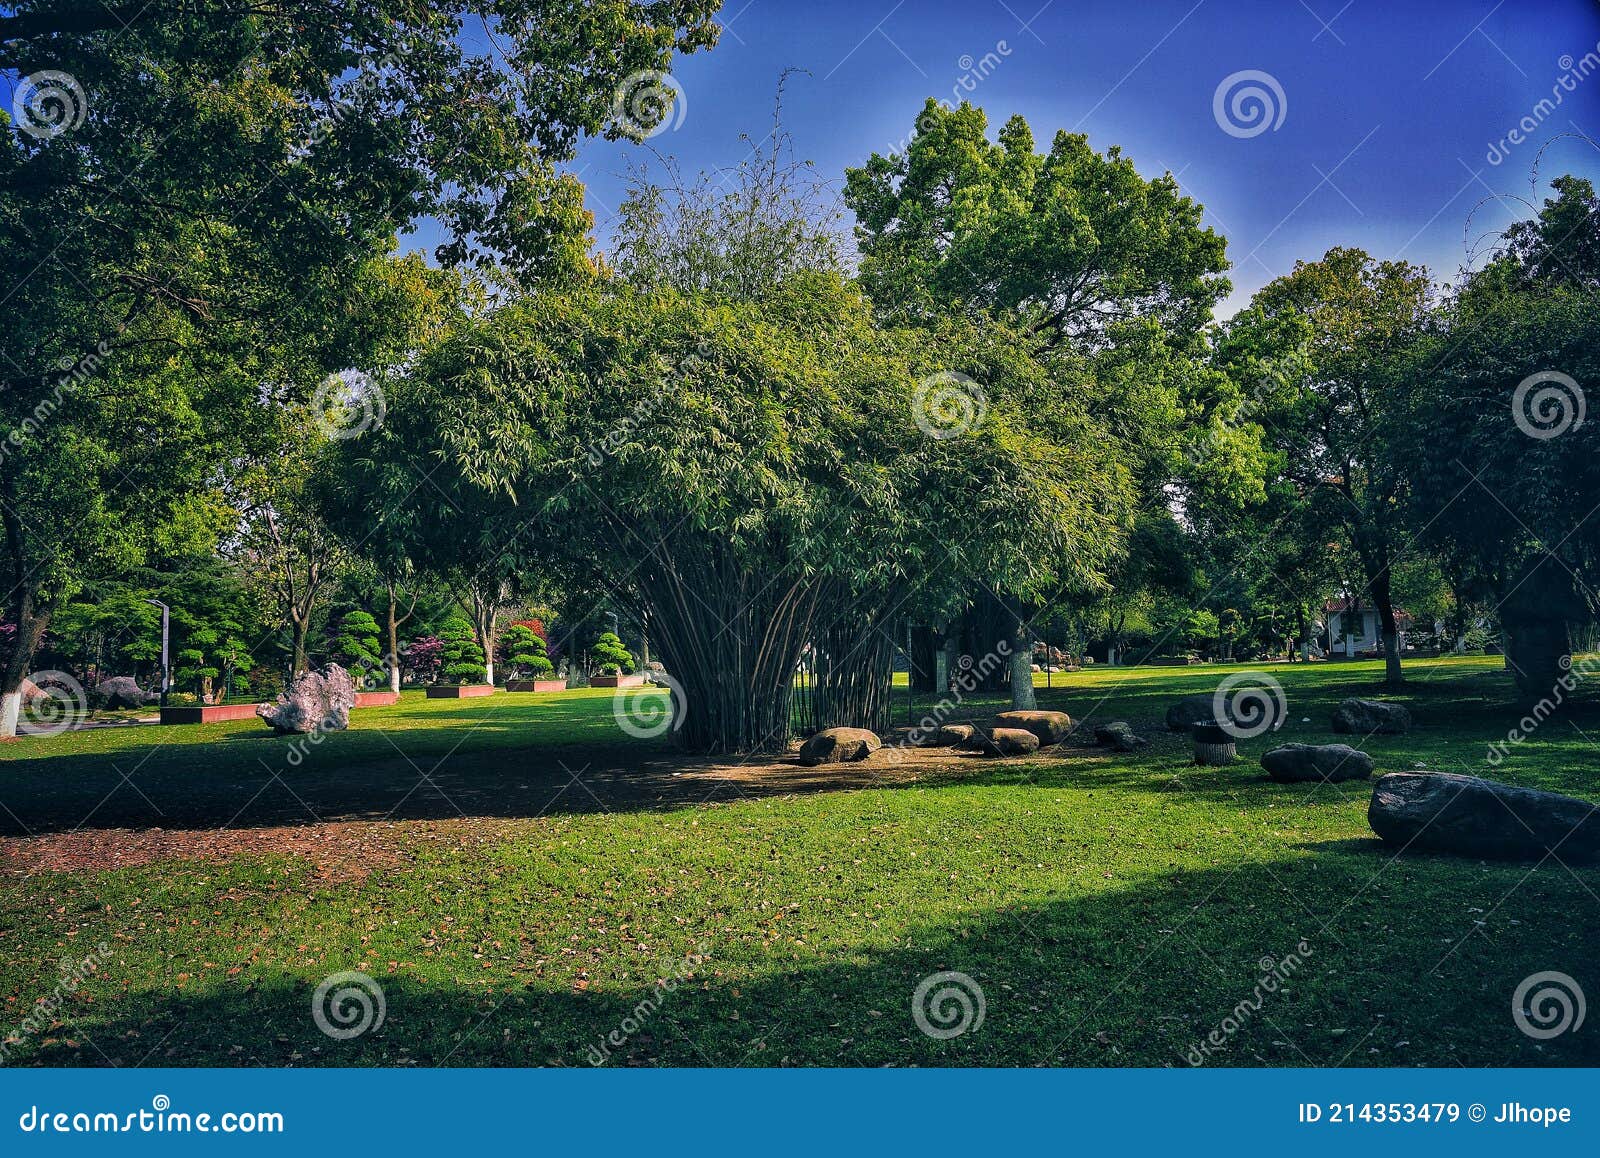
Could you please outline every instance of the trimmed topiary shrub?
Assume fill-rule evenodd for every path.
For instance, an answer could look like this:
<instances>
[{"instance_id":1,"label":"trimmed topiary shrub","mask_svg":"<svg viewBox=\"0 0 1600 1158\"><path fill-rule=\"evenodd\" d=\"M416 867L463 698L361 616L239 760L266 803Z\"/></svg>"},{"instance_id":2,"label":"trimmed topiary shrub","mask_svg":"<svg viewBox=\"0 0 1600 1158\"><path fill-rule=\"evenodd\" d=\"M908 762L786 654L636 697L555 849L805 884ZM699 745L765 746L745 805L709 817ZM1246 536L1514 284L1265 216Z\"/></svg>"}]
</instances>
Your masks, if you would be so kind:
<instances>
[{"instance_id":1,"label":"trimmed topiary shrub","mask_svg":"<svg viewBox=\"0 0 1600 1158\"><path fill-rule=\"evenodd\" d=\"M381 666L378 624L368 612L361 610L350 610L342 616L330 649L333 656L340 664L353 673L368 673Z\"/></svg>"},{"instance_id":2,"label":"trimmed topiary shrub","mask_svg":"<svg viewBox=\"0 0 1600 1158\"><path fill-rule=\"evenodd\" d=\"M539 634L527 626L519 623L513 623L504 633L501 640L502 655L512 671L514 679L539 679L547 676L554 671L554 666L549 658L545 641Z\"/></svg>"},{"instance_id":3,"label":"trimmed topiary shrub","mask_svg":"<svg viewBox=\"0 0 1600 1158\"><path fill-rule=\"evenodd\" d=\"M487 674L484 651L475 638L470 624L461 616L451 616L440 629L438 636L443 645L441 653L441 675L446 682L461 684L482 683Z\"/></svg>"},{"instance_id":4,"label":"trimmed topiary shrub","mask_svg":"<svg viewBox=\"0 0 1600 1158\"><path fill-rule=\"evenodd\" d=\"M604 632L590 648L590 657L598 665L599 675L613 675L631 673L634 667L634 656L625 648L617 634L613 632Z\"/></svg>"}]
</instances>

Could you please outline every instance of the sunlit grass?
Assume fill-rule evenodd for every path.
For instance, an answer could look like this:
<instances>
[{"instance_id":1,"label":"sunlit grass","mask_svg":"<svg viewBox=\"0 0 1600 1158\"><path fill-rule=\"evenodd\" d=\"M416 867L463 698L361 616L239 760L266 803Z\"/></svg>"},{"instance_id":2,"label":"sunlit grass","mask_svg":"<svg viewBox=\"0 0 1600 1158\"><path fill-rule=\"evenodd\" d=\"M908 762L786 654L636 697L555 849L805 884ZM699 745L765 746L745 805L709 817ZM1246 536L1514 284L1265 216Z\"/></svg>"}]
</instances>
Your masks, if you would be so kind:
<instances>
[{"instance_id":1,"label":"sunlit grass","mask_svg":"<svg viewBox=\"0 0 1600 1158\"><path fill-rule=\"evenodd\" d=\"M1255 759L1278 741L1329 740L1328 713L1345 694L1378 694L1378 663L1262 667L1283 685L1290 714L1280 733L1241 743L1242 761L1222 771L1191 768L1183 743L1157 727L1168 702L1251 666L1091 670L1054 675L1039 699L1079 717L1130 719L1155 742L1133 757L1080 748L1026 762L953 761L951 774L907 786L763 797L722 789L703 802L670 795L603 812L585 786L617 770L655 768L671 749L619 733L609 691L403 703L357 713L352 728L288 761L291 743L252 723L85 732L4 746L0 803L39 832L163 826L146 803L208 815L262 793L240 824L303 822L368 859L319 873L317 857L264 848L216 864L192 859L31 875L8 871L0 885L0 995L12 1026L58 983L61 962L106 941L114 956L64 1007L59 1026L11 1047L20 1064L589 1064L590 1048L631 1019L606 1064L977 1064L1178 1065L1227 1017L1243 1022L1207 1064L1552 1064L1600 1061L1600 1026L1540 1043L1515 1028L1510 994L1529 973L1558 969L1600 994L1600 869L1393 854L1366 827L1367 784L1283 787L1265 781ZM1417 766L1489 774L1484 753L1518 718L1499 659L1452 658L1411 664L1412 735L1365 740L1381 772ZM1513 749L1494 777L1594 797L1600 713L1592 698ZM342 1043L323 1035L311 1017L312 991L325 976L348 969L371 974L386 994L382 1027ZM920 979L942 969L969 973L985 994L982 1027L941 1042L913 1022L910 998ZM1293 954L1286 984L1239 1019L1266 966ZM426 777L452 798L402 820L419 796L392 802ZM301 811L288 791L315 806L335 797L344 811L326 826ZM694 977L663 994L652 983L692 967Z\"/></svg>"}]
</instances>

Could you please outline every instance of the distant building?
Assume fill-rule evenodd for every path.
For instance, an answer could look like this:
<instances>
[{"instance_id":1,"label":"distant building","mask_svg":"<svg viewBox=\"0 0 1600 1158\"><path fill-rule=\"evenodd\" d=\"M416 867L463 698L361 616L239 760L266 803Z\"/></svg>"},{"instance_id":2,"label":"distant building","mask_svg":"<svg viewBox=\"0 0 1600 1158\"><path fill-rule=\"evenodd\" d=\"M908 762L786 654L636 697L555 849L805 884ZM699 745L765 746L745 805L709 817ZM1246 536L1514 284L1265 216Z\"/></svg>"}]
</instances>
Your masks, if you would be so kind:
<instances>
[{"instance_id":1,"label":"distant building","mask_svg":"<svg viewBox=\"0 0 1600 1158\"><path fill-rule=\"evenodd\" d=\"M1326 625L1327 651L1333 655L1355 656L1365 653L1382 651L1381 623L1377 609L1369 605L1352 606L1353 601L1348 599L1329 600L1323 608ZM1405 649L1410 615L1397 607L1396 615L1400 648Z\"/></svg>"}]
</instances>

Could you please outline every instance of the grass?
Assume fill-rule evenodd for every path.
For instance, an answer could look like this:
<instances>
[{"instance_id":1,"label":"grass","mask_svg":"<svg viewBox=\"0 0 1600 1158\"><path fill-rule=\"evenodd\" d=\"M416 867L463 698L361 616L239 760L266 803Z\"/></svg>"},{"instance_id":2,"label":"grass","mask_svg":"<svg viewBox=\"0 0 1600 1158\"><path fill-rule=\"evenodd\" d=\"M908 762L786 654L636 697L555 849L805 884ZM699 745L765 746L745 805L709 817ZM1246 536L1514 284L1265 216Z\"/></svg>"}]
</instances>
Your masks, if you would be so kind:
<instances>
[{"instance_id":1,"label":"grass","mask_svg":"<svg viewBox=\"0 0 1600 1158\"><path fill-rule=\"evenodd\" d=\"M1289 721L1279 733L1240 743L1242 761L1222 771L1191 768L1182 742L1158 730L1166 704L1246 667L1105 669L1055 676L1040 701L1095 720L1127 718L1156 741L1130 757L1080 747L1016 762L951 758L934 771L849 790L783 791L777 767L711 775L658 740L631 740L616 727L609 691L402 703L357 713L351 730L312 746L272 736L253 721L199 727L106 729L17 741L0 754L0 832L0 864L0 1026L16 1026L60 981L62 964L106 943L110 958L64 1001L51 1028L10 1045L12 1064L517 1065L654 1064L1183 1065L1210 1032L1232 1025L1207 1065L1526 1065L1600 1062L1600 1023L1541 1042L1515 1027L1511 994L1527 975L1557 969L1600 997L1600 869L1399 854L1377 842L1365 823L1368 785L1280 786L1265 781L1256 759L1276 742L1328 740L1327 716L1341 697L1377 691L1377 662L1271 667L1287 692ZM1600 704L1585 699L1569 721L1547 724L1491 771L1484 753L1518 718L1498 659L1417 661L1404 695L1418 723L1411 735L1363 740L1382 772L1425 764L1594 798ZM349 1041L327 1037L312 1019L313 991L330 973L370 973L384 990L383 1024ZM931 973L965 972L984 992L982 1025L946 1041L924 1035L912 1019L912 991Z\"/></svg>"}]
</instances>

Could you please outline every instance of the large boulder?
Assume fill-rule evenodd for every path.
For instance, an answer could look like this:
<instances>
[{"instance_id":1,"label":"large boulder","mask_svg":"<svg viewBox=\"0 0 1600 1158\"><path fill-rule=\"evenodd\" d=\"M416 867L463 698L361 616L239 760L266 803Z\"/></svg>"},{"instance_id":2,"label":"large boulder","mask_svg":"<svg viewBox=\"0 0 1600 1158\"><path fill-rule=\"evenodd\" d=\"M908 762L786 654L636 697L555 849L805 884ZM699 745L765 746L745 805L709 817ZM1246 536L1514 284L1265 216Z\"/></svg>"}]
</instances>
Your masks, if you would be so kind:
<instances>
[{"instance_id":1,"label":"large boulder","mask_svg":"<svg viewBox=\"0 0 1600 1158\"><path fill-rule=\"evenodd\" d=\"M96 685L94 692L97 702L107 709L139 708L144 706L152 700L159 698L157 694L144 692L138 685L134 678L129 676L110 677Z\"/></svg>"},{"instance_id":2,"label":"large boulder","mask_svg":"<svg viewBox=\"0 0 1600 1158\"><path fill-rule=\"evenodd\" d=\"M1374 768L1373 758L1366 753L1343 744L1316 745L1288 744L1269 751L1262 756L1260 762L1272 780L1282 783L1315 782L1336 782L1353 779L1368 779Z\"/></svg>"},{"instance_id":3,"label":"large boulder","mask_svg":"<svg viewBox=\"0 0 1600 1158\"><path fill-rule=\"evenodd\" d=\"M1041 746L1054 746L1064 741L1073 728L1073 722L1066 712L1043 710L1013 710L997 714L994 719L994 729L1020 729L1031 733L1037 737Z\"/></svg>"},{"instance_id":4,"label":"large boulder","mask_svg":"<svg viewBox=\"0 0 1600 1158\"><path fill-rule=\"evenodd\" d=\"M1189 731L1195 723L1211 722L1216 718L1215 697L1211 692L1189 696L1175 702L1168 708L1165 718L1166 727L1169 731L1182 732Z\"/></svg>"},{"instance_id":5,"label":"large boulder","mask_svg":"<svg viewBox=\"0 0 1600 1158\"><path fill-rule=\"evenodd\" d=\"M857 762L865 759L881 747L881 741L877 735L869 730L844 727L835 727L822 730L807 739L799 750L800 763L810 766L832 763Z\"/></svg>"},{"instance_id":6,"label":"large boulder","mask_svg":"<svg viewBox=\"0 0 1600 1158\"><path fill-rule=\"evenodd\" d=\"M995 728L986 733L978 732L974 738L982 752L996 756L1013 756L1034 754L1040 747L1040 739L1035 733L1021 728Z\"/></svg>"},{"instance_id":7,"label":"large boulder","mask_svg":"<svg viewBox=\"0 0 1600 1158\"><path fill-rule=\"evenodd\" d=\"M1540 859L1552 852L1564 863L1592 863L1600 860L1600 805L1554 793L1511 786L1466 775L1425 771L1389 773L1375 783L1368 811L1369 826L1387 843L1472 856Z\"/></svg>"},{"instance_id":8,"label":"large boulder","mask_svg":"<svg viewBox=\"0 0 1600 1158\"><path fill-rule=\"evenodd\" d=\"M1127 721L1116 720L1096 725L1094 733L1096 742L1120 752L1131 752L1149 742L1137 735Z\"/></svg>"},{"instance_id":9,"label":"large boulder","mask_svg":"<svg viewBox=\"0 0 1600 1158\"><path fill-rule=\"evenodd\" d=\"M1332 728L1335 733L1364 735L1381 734L1403 734L1410 730L1411 722L1410 712L1403 705L1380 701L1353 698L1342 701L1332 716Z\"/></svg>"},{"instance_id":10,"label":"large boulder","mask_svg":"<svg viewBox=\"0 0 1600 1158\"><path fill-rule=\"evenodd\" d=\"M935 729L921 734L918 747L957 747L969 744L973 738L976 729L970 724L957 723L942 725Z\"/></svg>"},{"instance_id":11,"label":"large boulder","mask_svg":"<svg viewBox=\"0 0 1600 1158\"><path fill-rule=\"evenodd\" d=\"M256 714L280 733L306 733L346 730L349 725L349 713L356 700L356 689L350 674L338 664L329 664L322 669L304 673L296 677L275 704L264 703L257 706Z\"/></svg>"}]
</instances>

